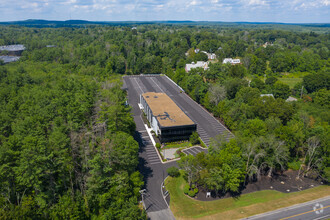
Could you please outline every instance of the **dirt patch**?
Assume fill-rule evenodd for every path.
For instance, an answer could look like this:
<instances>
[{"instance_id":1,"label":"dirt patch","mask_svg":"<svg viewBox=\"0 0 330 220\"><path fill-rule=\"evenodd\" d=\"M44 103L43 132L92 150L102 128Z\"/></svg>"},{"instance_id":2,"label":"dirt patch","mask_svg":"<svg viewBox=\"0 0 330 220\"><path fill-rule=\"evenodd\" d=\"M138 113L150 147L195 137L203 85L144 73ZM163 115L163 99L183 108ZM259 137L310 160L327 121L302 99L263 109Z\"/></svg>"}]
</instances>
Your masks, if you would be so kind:
<instances>
[{"instance_id":1,"label":"dirt patch","mask_svg":"<svg viewBox=\"0 0 330 220\"><path fill-rule=\"evenodd\" d=\"M211 192L211 197L206 197L207 192L203 189L199 189L199 191L195 198L196 199L202 201L210 201L219 199L233 197L241 195L239 194L244 194L264 190L275 190L280 192L287 193L295 192L315 187L323 184L323 182L308 178L304 177L297 180L296 177L298 171L289 170L284 172L284 173L279 175L275 175L271 178L266 176L262 176L260 180L256 182L249 183L241 189L240 193L236 194L227 193L225 194L219 194L215 192Z\"/></svg>"}]
</instances>

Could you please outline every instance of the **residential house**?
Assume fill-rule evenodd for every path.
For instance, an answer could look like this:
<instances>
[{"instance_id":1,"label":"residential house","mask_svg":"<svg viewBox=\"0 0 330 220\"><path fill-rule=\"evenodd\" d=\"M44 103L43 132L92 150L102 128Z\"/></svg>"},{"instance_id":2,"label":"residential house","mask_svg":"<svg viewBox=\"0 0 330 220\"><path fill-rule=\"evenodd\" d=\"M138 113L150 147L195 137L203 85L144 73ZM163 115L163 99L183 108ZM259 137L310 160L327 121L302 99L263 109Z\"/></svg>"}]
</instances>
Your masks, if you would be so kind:
<instances>
[{"instance_id":1,"label":"residential house","mask_svg":"<svg viewBox=\"0 0 330 220\"><path fill-rule=\"evenodd\" d=\"M223 64L225 64L229 63L233 65L240 64L241 64L241 63L240 59L225 58L223 61Z\"/></svg>"},{"instance_id":2,"label":"residential house","mask_svg":"<svg viewBox=\"0 0 330 220\"><path fill-rule=\"evenodd\" d=\"M206 54L208 56L208 60L215 60L216 58L216 54L212 53L209 53L205 51L201 51L201 52Z\"/></svg>"},{"instance_id":3,"label":"residential house","mask_svg":"<svg viewBox=\"0 0 330 220\"><path fill-rule=\"evenodd\" d=\"M205 70L209 68L208 66L208 62L201 61L197 61L197 63L193 62L190 64L186 64L185 69L186 72L189 72L191 69L196 68L203 68Z\"/></svg>"}]
</instances>

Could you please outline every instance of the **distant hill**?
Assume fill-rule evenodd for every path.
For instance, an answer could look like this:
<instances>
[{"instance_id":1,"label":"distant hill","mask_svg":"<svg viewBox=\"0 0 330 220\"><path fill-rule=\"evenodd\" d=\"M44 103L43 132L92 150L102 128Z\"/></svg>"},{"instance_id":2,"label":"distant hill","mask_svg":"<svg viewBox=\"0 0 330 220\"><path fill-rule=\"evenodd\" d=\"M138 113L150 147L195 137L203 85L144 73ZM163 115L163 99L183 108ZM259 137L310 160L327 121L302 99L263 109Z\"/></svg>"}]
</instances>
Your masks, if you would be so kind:
<instances>
[{"instance_id":1,"label":"distant hill","mask_svg":"<svg viewBox=\"0 0 330 220\"><path fill-rule=\"evenodd\" d=\"M146 24L157 24L190 25L212 25L235 26L274 26L278 25L285 26L296 26L309 27L328 28L330 27L330 23L287 23L265 22L224 22L218 21L220 22L208 21L177 21L173 20L165 21L98 21L76 20L68 20L64 21L48 20L42 20L28 19L30 20L16 21L0 22L0 25L15 25L31 27L82 27L88 25L113 25L128 26Z\"/></svg>"}]
</instances>

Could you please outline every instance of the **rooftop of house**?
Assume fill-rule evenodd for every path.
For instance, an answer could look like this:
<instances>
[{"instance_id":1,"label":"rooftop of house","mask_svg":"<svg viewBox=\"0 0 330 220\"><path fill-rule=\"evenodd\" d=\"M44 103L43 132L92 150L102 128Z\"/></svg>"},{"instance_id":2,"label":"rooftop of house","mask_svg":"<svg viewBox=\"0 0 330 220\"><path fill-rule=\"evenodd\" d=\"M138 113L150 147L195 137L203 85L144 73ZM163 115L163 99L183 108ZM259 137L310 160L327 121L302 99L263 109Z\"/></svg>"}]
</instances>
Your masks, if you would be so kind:
<instances>
[{"instance_id":1,"label":"rooftop of house","mask_svg":"<svg viewBox=\"0 0 330 220\"><path fill-rule=\"evenodd\" d=\"M1 59L4 63L8 63L17 61L21 58L18 56L0 56L0 61Z\"/></svg>"},{"instance_id":2,"label":"rooftop of house","mask_svg":"<svg viewBox=\"0 0 330 220\"><path fill-rule=\"evenodd\" d=\"M161 93L150 92L142 94L142 95L152 112L154 117L156 117L160 127L171 127L189 125L194 125L195 123L177 106L171 98L164 93Z\"/></svg>"},{"instance_id":3,"label":"rooftop of house","mask_svg":"<svg viewBox=\"0 0 330 220\"><path fill-rule=\"evenodd\" d=\"M289 96L286 100L287 102L296 101L297 101L297 99L293 97Z\"/></svg>"},{"instance_id":4,"label":"rooftop of house","mask_svg":"<svg viewBox=\"0 0 330 220\"><path fill-rule=\"evenodd\" d=\"M204 68L204 70L208 68L208 62L201 61L197 61L197 63L192 62L191 64L186 64L186 70L189 72L192 68L196 68L201 67L199 68Z\"/></svg>"},{"instance_id":5,"label":"rooftop of house","mask_svg":"<svg viewBox=\"0 0 330 220\"><path fill-rule=\"evenodd\" d=\"M265 97L263 96L272 97L274 98L274 95L272 94L261 94L260 97Z\"/></svg>"},{"instance_id":6,"label":"rooftop of house","mask_svg":"<svg viewBox=\"0 0 330 220\"><path fill-rule=\"evenodd\" d=\"M0 46L0 51L21 51L26 49L24 45L18 44L16 45L8 45Z\"/></svg>"},{"instance_id":7,"label":"rooftop of house","mask_svg":"<svg viewBox=\"0 0 330 220\"><path fill-rule=\"evenodd\" d=\"M223 64L227 63L236 64L240 63L240 59L225 58L223 61Z\"/></svg>"}]
</instances>

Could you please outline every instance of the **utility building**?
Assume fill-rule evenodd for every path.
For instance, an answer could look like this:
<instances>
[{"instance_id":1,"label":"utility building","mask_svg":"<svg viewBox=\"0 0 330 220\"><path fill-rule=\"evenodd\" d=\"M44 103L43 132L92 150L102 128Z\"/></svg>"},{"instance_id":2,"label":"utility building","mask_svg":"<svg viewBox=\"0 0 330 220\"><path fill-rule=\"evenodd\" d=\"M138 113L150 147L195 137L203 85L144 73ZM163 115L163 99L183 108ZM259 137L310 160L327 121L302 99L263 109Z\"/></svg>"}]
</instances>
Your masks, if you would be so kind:
<instances>
[{"instance_id":1,"label":"utility building","mask_svg":"<svg viewBox=\"0 0 330 220\"><path fill-rule=\"evenodd\" d=\"M170 142L189 139L190 135L196 130L197 125L176 105L171 98L164 93L160 93L148 92L140 95L140 103L142 108L146 115L151 127L159 137L161 142Z\"/></svg>"},{"instance_id":2,"label":"utility building","mask_svg":"<svg viewBox=\"0 0 330 220\"><path fill-rule=\"evenodd\" d=\"M0 46L0 51L7 51L8 55L13 56L21 56L22 52L26 49L24 45L18 44L16 45L10 45Z\"/></svg>"}]
</instances>

